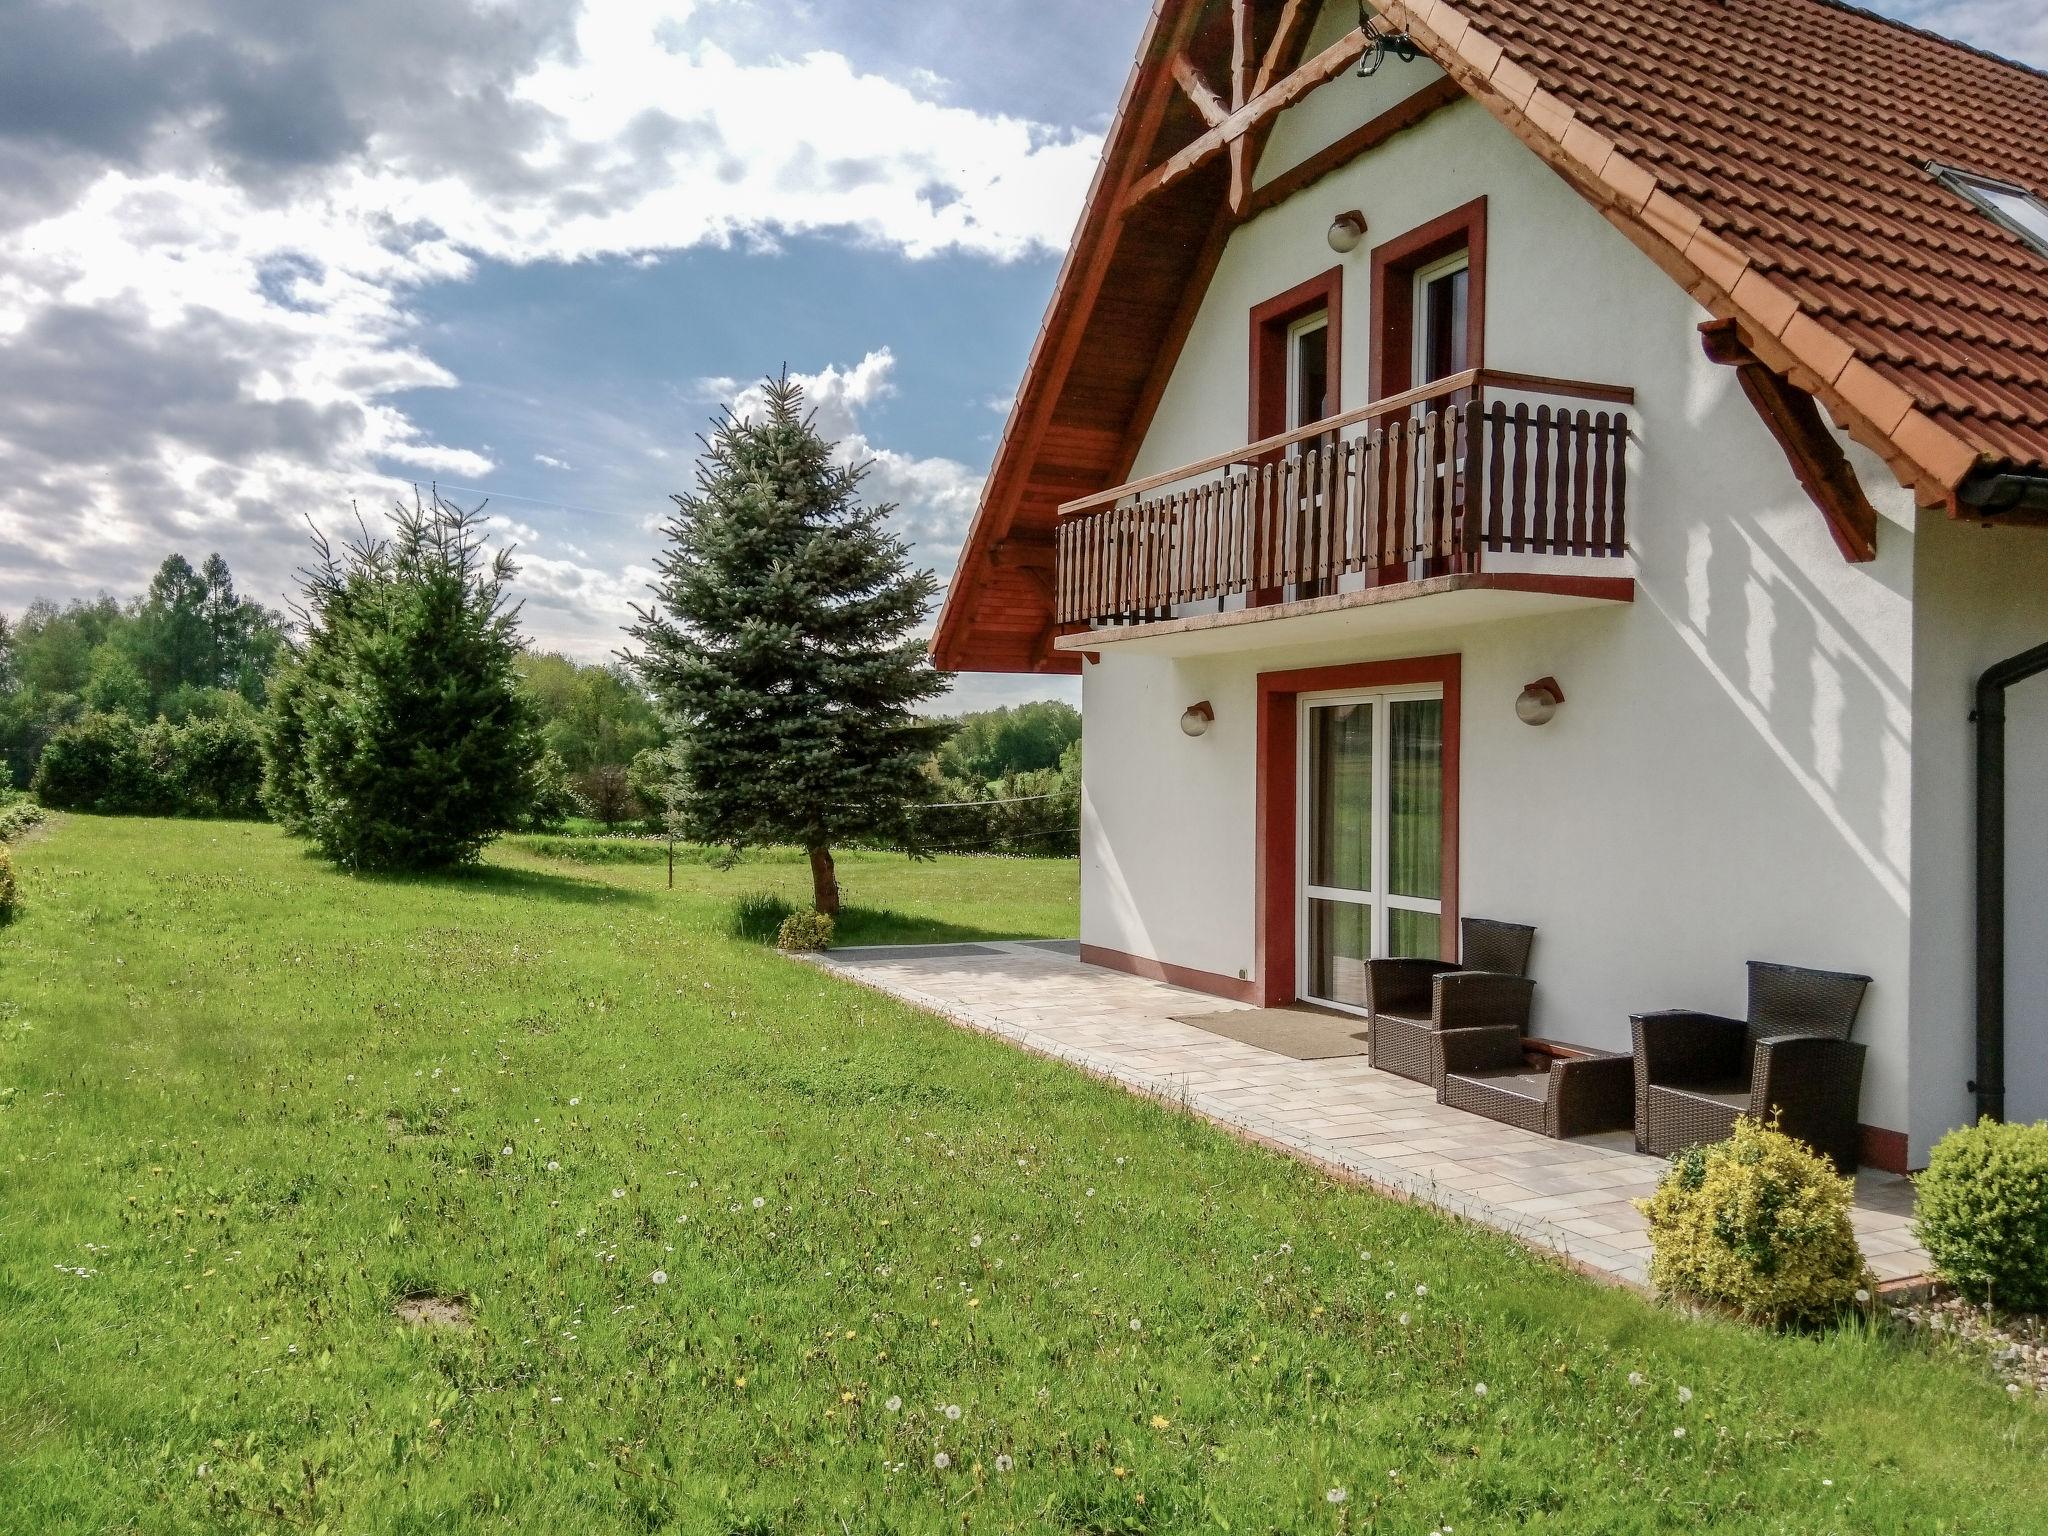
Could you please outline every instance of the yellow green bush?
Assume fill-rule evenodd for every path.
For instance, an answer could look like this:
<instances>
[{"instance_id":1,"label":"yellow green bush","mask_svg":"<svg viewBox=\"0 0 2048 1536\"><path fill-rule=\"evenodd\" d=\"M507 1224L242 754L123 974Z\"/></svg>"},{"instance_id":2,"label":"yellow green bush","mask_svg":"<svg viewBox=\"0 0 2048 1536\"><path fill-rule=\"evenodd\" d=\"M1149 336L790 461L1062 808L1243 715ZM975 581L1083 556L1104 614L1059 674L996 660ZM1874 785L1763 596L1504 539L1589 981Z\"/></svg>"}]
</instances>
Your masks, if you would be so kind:
<instances>
[{"instance_id":1,"label":"yellow green bush","mask_svg":"<svg viewBox=\"0 0 2048 1536\"><path fill-rule=\"evenodd\" d=\"M0 927L5 925L15 917L19 902L18 888L10 856L4 846L0 846Z\"/></svg>"},{"instance_id":2,"label":"yellow green bush","mask_svg":"<svg viewBox=\"0 0 2048 1536\"><path fill-rule=\"evenodd\" d=\"M1968 1297L2016 1310L2048 1309L2048 1122L2008 1124L1987 1121L1951 1132L1934 1147L1927 1169L1916 1180L1916 1236L1931 1258L1938 1275Z\"/></svg>"},{"instance_id":3,"label":"yellow green bush","mask_svg":"<svg viewBox=\"0 0 2048 1536\"><path fill-rule=\"evenodd\" d=\"M834 922L831 916L814 911L798 911L787 916L780 925L777 937L778 948L785 951L800 952L820 951L830 947L834 934Z\"/></svg>"},{"instance_id":4,"label":"yellow green bush","mask_svg":"<svg viewBox=\"0 0 2048 1536\"><path fill-rule=\"evenodd\" d=\"M1850 1223L1852 1182L1838 1175L1828 1161L1791 1137L1745 1116L1727 1140L1676 1157L1651 1199L1636 1202L1649 1221L1652 1240L1651 1280L1662 1291L1729 1306L1754 1319L1773 1322L1807 1321L1825 1317L1851 1303L1871 1282Z\"/></svg>"}]
</instances>

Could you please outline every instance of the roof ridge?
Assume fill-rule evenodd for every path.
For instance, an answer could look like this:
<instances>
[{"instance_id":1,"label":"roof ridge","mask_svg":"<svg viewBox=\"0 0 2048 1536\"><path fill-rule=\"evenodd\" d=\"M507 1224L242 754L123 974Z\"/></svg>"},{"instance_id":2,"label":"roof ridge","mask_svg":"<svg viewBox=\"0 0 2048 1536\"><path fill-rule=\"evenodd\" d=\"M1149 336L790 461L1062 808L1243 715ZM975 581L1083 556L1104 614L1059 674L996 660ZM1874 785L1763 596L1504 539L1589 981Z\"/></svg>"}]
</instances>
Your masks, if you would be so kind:
<instances>
[{"instance_id":1,"label":"roof ridge","mask_svg":"<svg viewBox=\"0 0 2048 1536\"><path fill-rule=\"evenodd\" d=\"M1876 11L1848 0L1806 0L1806 2L1876 21L1891 29L1936 42L1950 48L2004 66L2048 84L2048 69L2027 63Z\"/></svg>"}]
</instances>

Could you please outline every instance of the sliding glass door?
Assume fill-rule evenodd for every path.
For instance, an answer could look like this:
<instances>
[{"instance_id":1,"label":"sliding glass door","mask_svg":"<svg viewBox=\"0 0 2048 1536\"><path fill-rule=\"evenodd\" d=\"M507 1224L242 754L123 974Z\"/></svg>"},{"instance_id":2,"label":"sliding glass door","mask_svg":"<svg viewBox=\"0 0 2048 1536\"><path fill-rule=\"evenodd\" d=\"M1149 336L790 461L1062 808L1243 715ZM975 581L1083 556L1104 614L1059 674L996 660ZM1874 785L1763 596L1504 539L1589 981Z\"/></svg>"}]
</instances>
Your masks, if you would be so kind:
<instances>
[{"instance_id":1,"label":"sliding glass door","mask_svg":"<svg viewBox=\"0 0 2048 1536\"><path fill-rule=\"evenodd\" d=\"M1443 703L1440 689L1311 696L1301 701L1301 857L1298 994L1307 999L1361 1011L1366 1005L1365 960L1378 955L1434 955L1439 953L1443 811Z\"/></svg>"}]
</instances>

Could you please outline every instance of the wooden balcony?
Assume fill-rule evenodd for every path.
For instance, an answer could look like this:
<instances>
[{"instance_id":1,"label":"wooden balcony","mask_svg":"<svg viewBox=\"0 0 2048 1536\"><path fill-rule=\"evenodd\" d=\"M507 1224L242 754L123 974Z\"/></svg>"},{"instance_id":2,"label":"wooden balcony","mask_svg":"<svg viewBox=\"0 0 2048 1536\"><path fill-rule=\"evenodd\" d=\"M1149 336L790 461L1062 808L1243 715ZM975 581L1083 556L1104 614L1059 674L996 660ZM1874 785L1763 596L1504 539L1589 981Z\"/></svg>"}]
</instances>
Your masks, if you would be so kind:
<instances>
[{"instance_id":1,"label":"wooden balcony","mask_svg":"<svg viewBox=\"0 0 2048 1536\"><path fill-rule=\"evenodd\" d=\"M1311 602L1349 592L1394 598L1393 586L1441 591L1444 578L1477 576L1489 556L1538 557L1501 562L1526 572L1546 558L1616 559L1626 552L1628 414L1618 407L1634 403L1632 389L1476 369L1187 466L1064 504L1056 535L1055 618L1066 632Z\"/></svg>"}]
</instances>

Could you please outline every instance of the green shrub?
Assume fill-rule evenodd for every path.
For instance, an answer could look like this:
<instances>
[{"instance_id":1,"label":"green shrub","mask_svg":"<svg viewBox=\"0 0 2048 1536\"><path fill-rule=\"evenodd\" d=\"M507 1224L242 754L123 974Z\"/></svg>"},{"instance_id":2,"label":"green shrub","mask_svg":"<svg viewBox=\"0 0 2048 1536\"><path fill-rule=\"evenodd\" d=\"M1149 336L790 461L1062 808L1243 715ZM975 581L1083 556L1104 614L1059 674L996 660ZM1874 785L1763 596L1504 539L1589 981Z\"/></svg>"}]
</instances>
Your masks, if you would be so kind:
<instances>
[{"instance_id":1,"label":"green shrub","mask_svg":"<svg viewBox=\"0 0 2048 1536\"><path fill-rule=\"evenodd\" d=\"M123 714L89 714L57 731L44 749L34 786L39 797L51 807L107 814L179 815L252 818L261 814L262 744L254 717L240 710L215 716L195 718L182 725L163 720L144 725Z\"/></svg>"},{"instance_id":2,"label":"green shrub","mask_svg":"<svg viewBox=\"0 0 2048 1536\"><path fill-rule=\"evenodd\" d=\"M735 939L763 943L775 941L785 920L796 912L794 905L782 896L767 892L750 892L737 897L728 910L725 930Z\"/></svg>"},{"instance_id":3,"label":"green shrub","mask_svg":"<svg viewBox=\"0 0 2048 1536\"><path fill-rule=\"evenodd\" d=\"M90 713L56 731L44 749L32 787L39 799L49 807L106 814L155 814L171 808L172 792L160 754L165 732L143 726L125 714Z\"/></svg>"},{"instance_id":4,"label":"green shrub","mask_svg":"<svg viewBox=\"0 0 2048 1536\"><path fill-rule=\"evenodd\" d=\"M1660 1290L1733 1307L1754 1319L1781 1323L1817 1319L1841 1310L1871 1283L1850 1223L1852 1182L1838 1175L1828 1161L1785 1134L1745 1116L1727 1141L1685 1152L1675 1160L1650 1199L1636 1203L1649 1220L1652 1243L1651 1280Z\"/></svg>"},{"instance_id":5,"label":"green shrub","mask_svg":"<svg viewBox=\"0 0 2048 1536\"><path fill-rule=\"evenodd\" d=\"M41 824L46 817L42 809L35 801L24 798L12 798L0 804L0 845L13 840L29 829Z\"/></svg>"},{"instance_id":6,"label":"green shrub","mask_svg":"<svg viewBox=\"0 0 2048 1536\"><path fill-rule=\"evenodd\" d=\"M1917 1179L1915 1236L1931 1257L1937 1274L1970 1298L2024 1311L2048 1309L2048 1122L2008 1124L1987 1121L1951 1132L1934 1147L1928 1167Z\"/></svg>"},{"instance_id":7,"label":"green shrub","mask_svg":"<svg viewBox=\"0 0 2048 1536\"><path fill-rule=\"evenodd\" d=\"M264 769L261 733L256 719L244 709L218 715L194 717L181 726L159 725L172 810L181 815L251 819L262 816L261 793Z\"/></svg>"},{"instance_id":8,"label":"green shrub","mask_svg":"<svg viewBox=\"0 0 2048 1536\"><path fill-rule=\"evenodd\" d=\"M834 919L830 915L808 910L790 913L779 925L776 942L779 949L788 952L816 952L829 948L834 934Z\"/></svg>"},{"instance_id":9,"label":"green shrub","mask_svg":"<svg viewBox=\"0 0 2048 1536\"><path fill-rule=\"evenodd\" d=\"M14 919L19 906L19 891L10 856L4 846L0 846L0 926L5 926Z\"/></svg>"}]
</instances>

